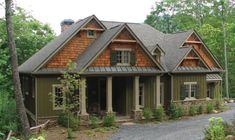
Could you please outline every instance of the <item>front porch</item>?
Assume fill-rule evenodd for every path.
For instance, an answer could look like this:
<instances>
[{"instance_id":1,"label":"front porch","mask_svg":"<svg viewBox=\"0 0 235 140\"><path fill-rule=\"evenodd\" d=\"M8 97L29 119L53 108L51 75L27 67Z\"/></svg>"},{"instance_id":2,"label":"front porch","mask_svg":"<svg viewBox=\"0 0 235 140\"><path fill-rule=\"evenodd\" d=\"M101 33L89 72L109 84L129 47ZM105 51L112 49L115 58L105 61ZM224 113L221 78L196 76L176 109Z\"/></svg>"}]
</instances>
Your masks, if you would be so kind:
<instances>
[{"instance_id":1,"label":"front porch","mask_svg":"<svg viewBox=\"0 0 235 140\"><path fill-rule=\"evenodd\" d=\"M153 109L160 105L160 75L151 76L95 76L92 77L90 76L83 79L86 81L86 87L82 87L80 94L81 116L88 116L88 114L95 114L102 117L108 113L115 113L117 117L129 116L129 118L138 119L142 119L142 110L144 107ZM84 99L83 93L86 97Z\"/></svg>"}]
</instances>

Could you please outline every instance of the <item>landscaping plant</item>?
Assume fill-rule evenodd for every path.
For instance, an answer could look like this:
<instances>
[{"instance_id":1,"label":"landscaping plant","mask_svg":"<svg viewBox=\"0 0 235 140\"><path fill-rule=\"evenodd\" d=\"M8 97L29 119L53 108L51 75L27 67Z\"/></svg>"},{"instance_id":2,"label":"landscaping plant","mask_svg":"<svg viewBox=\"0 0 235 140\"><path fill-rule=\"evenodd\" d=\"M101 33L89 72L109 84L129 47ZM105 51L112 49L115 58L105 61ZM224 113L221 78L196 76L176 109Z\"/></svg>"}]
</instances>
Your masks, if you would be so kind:
<instances>
[{"instance_id":1,"label":"landscaping plant","mask_svg":"<svg viewBox=\"0 0 235 140\"><path fill-rule=\"evenodd\" d=\"M149 108L144 108L143 113L143 115L145 118L147 120L151 118L153 114L151 109Z\"/></svg>"},{"instance_id":2,"label":"landscaping plant","mask_svg":"<svg viewBox=\"0 0 235 140\"><path fill-rule=\"evenodd\" d=\"M96 115L92 115L90 118L91 125L91 129L92 127L93 129L98 127L98 117Z\"/></svg>"},{"instance_id":3,"label":"landscaping plant","mask_svg":"<svg viewBox=\"0 0 235 140\"><path fill-rule=\"evenodd\" d=\"M213 117L209 119L209 125L205 130L204 132L205 136L205 140L225 140L224 126L224 122L222 118L218 117L220 118L218 118Z\"/></svg>"},{"instance_id":4,"label":"landscaping plant","mask_svg":"<svg viewBox=\"0 0 235 140\"><path fill-rule=\"evenodd\" d=\"M196 111L200 114L203 114L203 105L199 105L198 107L198 111Z\"/></svg>"},{"instance_id":5,"label":"landscaping plant","mask_svg":"<svg viewBox=\"0 0 235 140\"><path fill-rule=\"evenodd\" d=\"M188 111L190 116L193 116L197 114L197 109L195 105L190 105L189 110L190 111Z\"/></svg>"},{"instance_id":6,"label":"landscaping plant","mask_svg":"<svg viewBox=\"0 0 235 140\"><path fill-rule=\"evenodd\" d=\"M208 102L210 103L207 103L207 113L212 113L213 109L214 111L214 106L212 102Z\"/></svg>"},{"instance_id":7,"label":"landscaping plant","mask_svg":"<svg viewBox=\"0 0 235 140\"><path fill-rule=\"evenodd\" d=\"M165 112L163 107L161 105L157 107L158 108L154 110L153 113L154 119L155 117L157 121L162 121L165 116Z\"/></svg>"},{"instance_id":8,"label":"landscaping plant","mask_svg":"<svg viewBox=\"0 0 235 140\"><path fill-rule=\"evenodd\" d=\"M116 126L115 122L115 118L114 114L110 114L112 113L108 114L104 117L103 121L103 125L106 127L111 127Z\"/></svg>"}]
</instances>

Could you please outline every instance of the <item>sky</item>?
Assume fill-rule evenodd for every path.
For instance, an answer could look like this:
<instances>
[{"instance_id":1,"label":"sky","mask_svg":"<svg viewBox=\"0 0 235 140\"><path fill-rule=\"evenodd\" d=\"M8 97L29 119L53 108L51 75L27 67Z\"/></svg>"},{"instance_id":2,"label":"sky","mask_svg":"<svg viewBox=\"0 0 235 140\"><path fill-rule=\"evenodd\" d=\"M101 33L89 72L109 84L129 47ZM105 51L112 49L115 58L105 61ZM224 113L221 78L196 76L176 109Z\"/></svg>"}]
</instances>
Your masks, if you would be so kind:
<instances>
[{"instance_id":1,"label":"sky","mask_svg":"<svg viewBox=\"0 0 235 140\"><path fill-rule=\"evenodd\" d=\"M35 18L44 23L48 23L57 34L61 33L60 32L60 22L64 19L72 19L75 21L86 17L94 14L101 20L116 21L131 22L135 22L139 23L144 22L146 16L150 13L151 9L154 5L156 0L13 0L16 5L22 7L32 14ZM0 17L4 17L4 6L0 5ZM5 1L4 0L0 0L0 4Z\"/></svg>"}]
</instances>

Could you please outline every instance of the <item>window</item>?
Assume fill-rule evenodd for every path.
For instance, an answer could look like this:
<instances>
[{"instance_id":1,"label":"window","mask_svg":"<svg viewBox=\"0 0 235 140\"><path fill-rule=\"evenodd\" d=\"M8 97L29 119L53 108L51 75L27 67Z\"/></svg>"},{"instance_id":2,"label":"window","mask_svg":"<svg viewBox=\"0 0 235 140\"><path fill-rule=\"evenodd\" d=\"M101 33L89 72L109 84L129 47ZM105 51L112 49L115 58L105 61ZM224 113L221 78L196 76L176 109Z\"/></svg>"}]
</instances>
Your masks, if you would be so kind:
<instances>
[{"instance_id":1,"label":"window","mask_svg":"<svg viewBox=\"0 0 235 140\"><path fill-rule=\"evenodd\" d=\"M117 58L116 57L117 63L118 64L130 64L130 50L117 50L116 52L116 56Z\"/></svg>"},{"instance_id":2,"label":"window","mask_svg":"<svg viewBox=\"0 0 235 140\"><path fill-rule=\"evenodd\" d=\"M96 31L94 30L87 30L87 37L91 38L95 38L96 36Z\"/></svg>"},{"instance_id":3,"label":"window","mask_svg":"<svg viewBox=\"0 0 235 140\"><path fill-rule=\"evenodd\" d=\"M62 109L63 105L64 105L65 99L64 94L63 94L61 85L53 85L53 108L54 110L58 110Z\"/></svg>"},{"instance_id":4,"label":"window","mask_svg":"<svg viewBox=\"0 0 235 140\"><path fill-rule=\"evenodd\" d=\"M144 84L140 84L139 87L139 105L142 109L144 106Z\"/></svg>"},{"instance_id":5,"label":"window","mask_svg":"<svg viewBox=\"0 0 235 140\"><path fill-rule=\"evenodd\" d=\"M198 87L197 82L184 82L184 84L181 88L181 100L190 99L196 99L198 95Z\"/></svg>"}]
</instances>

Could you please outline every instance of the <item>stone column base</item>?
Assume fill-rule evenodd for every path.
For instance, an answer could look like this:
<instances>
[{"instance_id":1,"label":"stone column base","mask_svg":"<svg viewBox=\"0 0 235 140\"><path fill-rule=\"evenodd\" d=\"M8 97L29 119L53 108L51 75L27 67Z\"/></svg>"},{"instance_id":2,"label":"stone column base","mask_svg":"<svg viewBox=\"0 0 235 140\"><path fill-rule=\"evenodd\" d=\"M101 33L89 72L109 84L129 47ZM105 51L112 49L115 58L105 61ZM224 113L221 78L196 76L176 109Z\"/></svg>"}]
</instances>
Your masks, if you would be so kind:
<instances>
[{"instance_id":1,"label":"stone column base","mask_svg":"<svg viewBox=\"0 0 235 140\"><path fill-rule=\"evenodd\" d=\"M133 110L131 114L131 118L133 118L135 120L141 120L143 115L143 111L141 110Z\"/></svg>"},{"instance_id":2,"label":"stone column base","mask_svg":"<svg viewBox=\"0 0 235 140\"><path fill-rule=\"evenodd\" d=\"M80 121L81 123L88 122L89 122L89 114L80 114L79 117L80 117Z\"/></svg>"}]
</instances>

